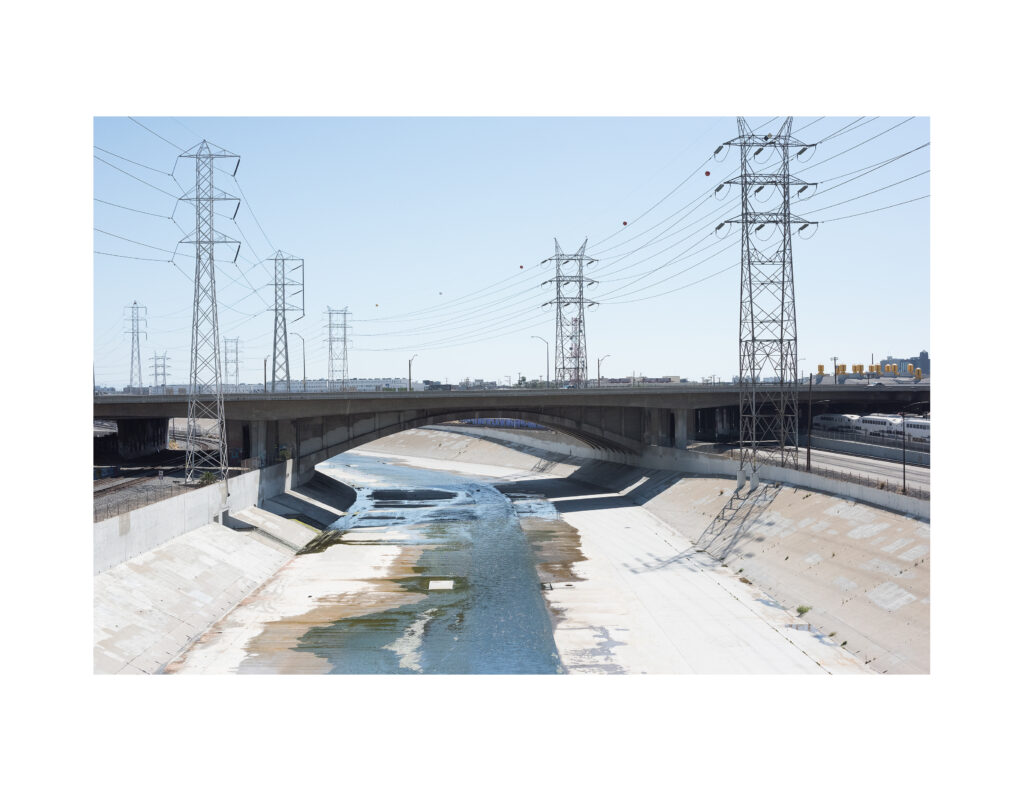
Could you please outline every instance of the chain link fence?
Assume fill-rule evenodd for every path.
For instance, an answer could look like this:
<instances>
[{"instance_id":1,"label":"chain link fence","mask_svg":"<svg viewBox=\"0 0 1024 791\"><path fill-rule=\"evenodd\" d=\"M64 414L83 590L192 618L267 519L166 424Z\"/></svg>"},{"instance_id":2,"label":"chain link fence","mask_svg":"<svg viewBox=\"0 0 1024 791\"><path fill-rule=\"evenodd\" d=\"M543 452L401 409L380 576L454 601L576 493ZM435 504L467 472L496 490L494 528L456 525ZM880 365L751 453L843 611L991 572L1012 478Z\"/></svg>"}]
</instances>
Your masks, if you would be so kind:
<instances>
[{"instance_id":1,"label":"chain link fence","mask_svg":"<svg viewBox=\"0 0 1024 791\"><path fill-rule=\"evenodd\" d=\"M115 516L126 513L153 503L172 497L185 491L185 486L168 480L161 483L139 486L134 488L104 493L101 502L94 502L94 523Z\"/></svg>"}]
</instances>

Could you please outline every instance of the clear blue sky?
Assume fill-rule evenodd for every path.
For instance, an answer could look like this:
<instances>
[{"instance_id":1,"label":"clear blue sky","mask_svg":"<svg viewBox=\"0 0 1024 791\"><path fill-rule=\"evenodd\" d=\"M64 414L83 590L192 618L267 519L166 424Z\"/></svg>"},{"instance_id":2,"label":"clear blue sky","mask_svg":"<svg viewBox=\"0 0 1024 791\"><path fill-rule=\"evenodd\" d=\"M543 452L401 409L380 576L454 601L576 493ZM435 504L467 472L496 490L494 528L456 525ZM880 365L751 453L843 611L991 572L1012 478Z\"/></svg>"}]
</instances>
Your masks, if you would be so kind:
<instances>
[{"instance_id":1,"label":"clear blue sky","mask_svg":"<svg viewBox=\"0 0 1024 791\"><path fill-rule=\"evenodd\" d=\"M551 266L538 263L552 253L554 236L571 253L587 238L594 258L592 298L602 304L586 316L591 376L603 355L602 374L731 378L737 371L739 233L718 242L710 233L719 220L737 214L738 188L709 199L712 190L739 166L735 150L704 164L718 145L736 135L736 117L478 118L247 118L137 117L100 117L94 124L94 174L94 250L157 261L94 254L94 345L97 384L123 386L129 381L130 346L124 308L135 300L148 307L148 336L141 341L147 382L152 353L169 353L169 381L187 382L194 262L192 246L178 246L175 266L167 262L181 237L192 226L191 205L174 199L195 177L177 153L204 138L241 156L236 182L218 171L217 187L247 197L234 221L218 216L217 229L243 243L237 264L221 263L218 273L221 336L241 338L241 381L262 382L264 357L272 351L273 324L270 257L277 248L306 259L306 317L289 316L290 328L305 337L308 377L327 375L325 308L349 306L353 317L352 377L403 376L414 353L414 377L451 380L544 375L544 346L534 335L553 343L554 314L540 305L552 297ZM823 141L810 161L792 166L805 180L822 182L813 198L793 204L793 212L824 222L813 237L793 244L801 368L807 370L833 356L852 364L929 349L929 199L846 219L837 219L929 194L929 120L923 117L796 117L796 136L810 143ZM301 344L292 338L292 378L302 376ZM750 124L774 131L779 120L751 116ZM867 168L925 145L915 152L865 174Z\"/></svg>"}]
</instances>

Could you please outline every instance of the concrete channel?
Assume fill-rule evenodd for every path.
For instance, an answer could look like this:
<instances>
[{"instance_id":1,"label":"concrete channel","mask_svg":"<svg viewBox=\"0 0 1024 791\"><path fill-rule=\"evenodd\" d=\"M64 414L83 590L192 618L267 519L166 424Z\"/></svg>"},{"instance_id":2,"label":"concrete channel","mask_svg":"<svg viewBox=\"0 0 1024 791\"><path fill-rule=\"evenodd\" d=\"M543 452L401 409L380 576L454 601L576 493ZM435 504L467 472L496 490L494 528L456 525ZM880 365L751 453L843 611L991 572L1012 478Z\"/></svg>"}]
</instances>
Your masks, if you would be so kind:
<instances>
[{"instance_id":1,"label":"concrete channel","mask_svg":"<svg viewBox=\"0 0 1024 791\"><path fill-rule=\"evenodd\" d=\"M232 494L233 508L215 500L165 506L161 512L98 526L95 586L95 673L927 673L929 669L929 522L924 516L774 482L740 494L729 478L602 461L561 435L439 428L394 434L321 464L314 479L301 483L285 469L257 471ZM186 530L188 509L216 517Z\"/></svg>"}]
</instances>

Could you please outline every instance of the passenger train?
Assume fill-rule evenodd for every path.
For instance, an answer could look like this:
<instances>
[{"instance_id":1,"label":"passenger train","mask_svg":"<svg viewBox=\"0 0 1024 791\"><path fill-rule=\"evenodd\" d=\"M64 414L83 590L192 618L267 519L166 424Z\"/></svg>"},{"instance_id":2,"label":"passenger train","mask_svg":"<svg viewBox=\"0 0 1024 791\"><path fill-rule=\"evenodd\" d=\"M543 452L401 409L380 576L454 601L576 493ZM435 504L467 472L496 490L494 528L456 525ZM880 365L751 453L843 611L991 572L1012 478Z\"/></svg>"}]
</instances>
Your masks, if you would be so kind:
<instances>
[{"instance_id":1,"label":"passenger train","mask_svg":"<svg viewBox=\"0 0 1024 791\"><path fill-rule=\"evenodd\" d=\"M830 414L814 415L812 422L812 429L853 435L900 439L903 435L905 421L908 439L930 443L930 418L909 416L905 419L899 415L885 414L872 414L863 416L852 414Z\"/></svg>"}]
</instances>

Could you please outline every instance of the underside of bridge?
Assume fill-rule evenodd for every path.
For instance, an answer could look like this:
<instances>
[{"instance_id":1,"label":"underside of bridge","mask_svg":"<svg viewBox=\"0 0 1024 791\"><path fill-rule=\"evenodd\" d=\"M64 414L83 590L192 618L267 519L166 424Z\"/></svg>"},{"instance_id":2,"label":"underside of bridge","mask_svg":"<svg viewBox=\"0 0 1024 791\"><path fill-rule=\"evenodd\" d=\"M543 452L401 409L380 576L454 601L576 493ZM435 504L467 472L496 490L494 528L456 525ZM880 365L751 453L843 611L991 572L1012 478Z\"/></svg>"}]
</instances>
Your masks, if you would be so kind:
<instances>
[{"instance_id":1,"label":"underside of bridge","mask_svg":"<svg viewBox=\"0 0 1024 791\"><path fill-rule=\"evenodd\" d=\"M529 421L570 436L596 449L629 456L652 446L684 449L691 440L734 441L738 438L739 392L734 386L679 391L654 389L618 392L560 391L511 393L421 393L405 395L341 394L331 398L295 396L279 397L240 395L225 400L229 466L263 466L287 458L296 460L299 474L311 473L317 463L362 444L408 429L473 418L508 418ZM166 446L168 417L185 417L188 400L183 396L147 398L97 398L94 417L117 421L121 455L140 454ZM911 403L927 403L929 388L853 388L843 385L836 387L815 387L799 404L801 429L806 423L807 408L813 401L816 413L826 411L862 413L897 410Z\"/></svg>"},{"instance_id":2,"label":"underside of bridge","mask_svg":"<svg viewBox=\"0 0 1024 791\"><path fill-rule=\"evenodd\" d=\"M309 472L318 463L358 446L405 430L453 421L480 418L507 418L528 421L568 435L595 449L617 452L626 455L638 453L646 446L653 445L684 448L694 426L694 410L678 409L569 407L534 411L505 409L450 410L426 409L315 417L286 420L228 420L227 427L230 461L233 467L245 459L258 459L261 466L286 458L298 459L300 473Z\"/></svg>"}]
</instances>

